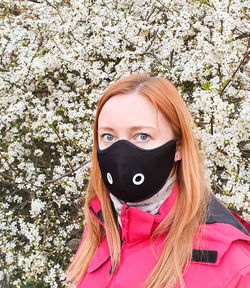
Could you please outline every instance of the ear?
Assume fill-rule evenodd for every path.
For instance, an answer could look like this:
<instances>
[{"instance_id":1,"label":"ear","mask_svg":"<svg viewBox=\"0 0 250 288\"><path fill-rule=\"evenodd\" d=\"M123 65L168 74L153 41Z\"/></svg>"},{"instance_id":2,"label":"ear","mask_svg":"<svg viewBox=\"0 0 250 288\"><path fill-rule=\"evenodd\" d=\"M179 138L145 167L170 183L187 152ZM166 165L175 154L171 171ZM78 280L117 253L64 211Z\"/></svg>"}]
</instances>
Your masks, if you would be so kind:
<instances>
[{"instance_id":1,"label":"ear","mask_svg":"<svg viewBox=\"0 0 250 288\"><path fill-rule=\"evenodd\" d=\"M180 161L182 158L182 146L180 141L177 141L176 146L176 151L175 155L174 162Z\"/></svg>"}]
</instances>

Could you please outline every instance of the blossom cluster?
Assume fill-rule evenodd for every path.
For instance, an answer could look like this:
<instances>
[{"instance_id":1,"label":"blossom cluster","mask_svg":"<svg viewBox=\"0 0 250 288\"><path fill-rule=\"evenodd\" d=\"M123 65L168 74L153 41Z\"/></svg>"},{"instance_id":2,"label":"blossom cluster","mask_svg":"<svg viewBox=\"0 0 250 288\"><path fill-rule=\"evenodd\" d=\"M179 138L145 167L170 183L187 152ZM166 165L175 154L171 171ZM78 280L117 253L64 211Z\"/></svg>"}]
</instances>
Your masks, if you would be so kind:
<instances>
[{"instance_id":1,"label":"blossom cluster","mask_svg":"<svg viewBox=\"0 0 250 288\"><path fill-rule=\"evenodd\" d=\"M175 84L192 114L198 128L195 132L200 143L213 193L231 209L249 220L249 186L247 182L249 123L249 98L247 86L249 72L247 68L249 27L248 16L249 2L245 0L122 0L118 1L106 0L2 0L0 6L0 220L0 287L63 287L64 272L72 257L73 253L67 245L71 240L81 238L82 224L82 200L88 179L92 148L92 129L97 101L108 86L115 81L132 73L144 72L168 78Z\"/></svg>"}]
</instances>

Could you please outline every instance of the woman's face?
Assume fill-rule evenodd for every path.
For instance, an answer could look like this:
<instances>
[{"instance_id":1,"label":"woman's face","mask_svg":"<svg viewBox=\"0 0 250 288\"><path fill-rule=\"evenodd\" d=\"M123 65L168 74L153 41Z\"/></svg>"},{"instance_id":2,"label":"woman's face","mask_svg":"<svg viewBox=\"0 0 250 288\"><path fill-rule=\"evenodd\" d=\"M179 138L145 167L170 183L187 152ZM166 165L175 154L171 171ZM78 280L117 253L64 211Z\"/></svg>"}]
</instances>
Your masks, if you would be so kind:
<instances>
[{"instance_id":1,"label":"woman's face","mask_svg":"<svg viewBox=\"0 0 250 288\"><path fill-rule=\"evenodd\" d=\"M104 149L110 146L116 141L123 139L127 140L139 147L146 149L151 149L162 145L168 141L174 138L174 134L168 122L160 111L156 109L152 103L145 96L135 93L132 93L124 95L117 95L110 98L104 105L100 113L98 120L98 143L100 149Z\"/></svg>"}]
</instances>

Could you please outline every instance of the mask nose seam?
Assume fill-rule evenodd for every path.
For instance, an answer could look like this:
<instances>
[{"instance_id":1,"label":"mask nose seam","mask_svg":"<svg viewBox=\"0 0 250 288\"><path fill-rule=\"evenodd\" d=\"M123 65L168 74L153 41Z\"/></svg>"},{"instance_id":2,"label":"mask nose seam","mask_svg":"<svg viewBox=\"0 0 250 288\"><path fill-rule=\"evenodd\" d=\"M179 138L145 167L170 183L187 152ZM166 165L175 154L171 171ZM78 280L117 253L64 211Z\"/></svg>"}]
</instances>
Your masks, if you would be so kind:
<instances>
[{"instance_id":1,"label":"mask nose seam","mask_svg":"<svg viewBox=\"0 0 250 288\"><path fill-rule=\"evenodd\" d=\"M119 155L118 170L118 179L121 179L120 181L121 183L122 178L121 176L122 176L121 174L122 168L121 166L123 165L122 160L122 155L124 152L124 145L121 145L120 152L119 150Z\"/></svg>"}]
</instances>

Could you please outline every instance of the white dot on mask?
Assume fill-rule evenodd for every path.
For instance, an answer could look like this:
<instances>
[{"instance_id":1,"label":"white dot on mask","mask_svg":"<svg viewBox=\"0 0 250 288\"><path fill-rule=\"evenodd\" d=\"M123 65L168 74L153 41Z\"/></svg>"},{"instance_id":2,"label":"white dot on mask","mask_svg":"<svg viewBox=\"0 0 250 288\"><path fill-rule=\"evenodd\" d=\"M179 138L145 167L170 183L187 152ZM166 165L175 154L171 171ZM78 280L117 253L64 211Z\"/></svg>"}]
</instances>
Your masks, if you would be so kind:
<instances>
[{"instance_id":1,"label":"white dot on mask","mask_svg":"<svg viewBox=\"0 0 250 288\"><path fill-rule=\"evenodd\" d=\"M140 185L144 182L145 178L143 174L142 173L138 173L134 175L133 180L132 180L135 185Z\"/></svg>"},{"instance_id":2,"label":"white dot on mask","mask_svg":"<svg viewBox=\"0 0 250 288\"><path fill-rule=\"evenodd\" d=\"M113 184L113 180L111 175L108 171L107 176L107 178L108 182L112 185Z\"/></svg>"}]
</instances>

